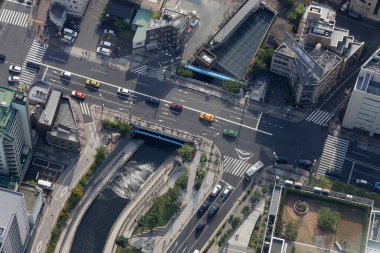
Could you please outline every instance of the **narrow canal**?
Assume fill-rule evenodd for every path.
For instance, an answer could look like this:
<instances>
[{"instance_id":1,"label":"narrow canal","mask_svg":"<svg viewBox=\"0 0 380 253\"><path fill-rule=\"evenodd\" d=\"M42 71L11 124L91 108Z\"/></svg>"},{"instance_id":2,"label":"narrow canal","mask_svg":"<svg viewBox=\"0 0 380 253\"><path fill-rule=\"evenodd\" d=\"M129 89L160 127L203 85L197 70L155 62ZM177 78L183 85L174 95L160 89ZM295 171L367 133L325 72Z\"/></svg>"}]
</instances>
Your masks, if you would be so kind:
<instances>
[{"instance_id":1,"label":"narrow canal","mask_svg":"<svg viewBox=\"0 0 380 253\"><path fill-rule=\"evenodd\" d=\"M156 170L165 160L168 156L176 150L178 146L170 143L162 142L149 138L144 138L146 143L133 155L123 168L116 176L112 182L98 195L84 216L77 230L71 250L72 253L102 253L108 234L114 222L125 206L139 189L140 185L146 181L150 174Z\"/></svg>"}]
</instances>

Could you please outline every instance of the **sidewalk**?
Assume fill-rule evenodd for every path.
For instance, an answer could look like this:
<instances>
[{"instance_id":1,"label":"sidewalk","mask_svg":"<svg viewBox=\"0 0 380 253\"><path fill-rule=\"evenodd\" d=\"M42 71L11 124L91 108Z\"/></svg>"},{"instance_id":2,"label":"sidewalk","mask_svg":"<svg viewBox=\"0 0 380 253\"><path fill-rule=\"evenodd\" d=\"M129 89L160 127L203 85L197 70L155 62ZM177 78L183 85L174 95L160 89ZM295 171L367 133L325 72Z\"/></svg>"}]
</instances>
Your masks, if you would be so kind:
<instances>
[{"instance_id":1,"label":"sidewalk","mask_svg":"<svg viewBox=\"0 0 380 253\"><path fill-rule=\"evenodd\" d=\"M260 216L264 210L266 198L264 198L257 203L254 209L238 228L232 235L228 241L225 247L224 247L219 251L222 252L232 253L241 252L247 252L251 234Z\"/></svg>"}]
</instances>

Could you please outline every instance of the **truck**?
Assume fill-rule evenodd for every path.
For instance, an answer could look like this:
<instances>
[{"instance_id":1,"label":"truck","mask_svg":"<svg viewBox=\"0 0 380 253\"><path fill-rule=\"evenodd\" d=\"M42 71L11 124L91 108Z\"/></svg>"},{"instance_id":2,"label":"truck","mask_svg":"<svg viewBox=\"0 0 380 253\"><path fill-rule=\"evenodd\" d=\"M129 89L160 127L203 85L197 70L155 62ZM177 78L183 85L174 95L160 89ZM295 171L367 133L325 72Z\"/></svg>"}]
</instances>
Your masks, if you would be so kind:
<instances>
[{"instance_id":1,"label":"truck","mask_svg":"<svg viewBox=\"0 0 380 253\"><path fill-rule=\"evenodd\" d=\"M347 1L342 5L341 10L343 12L344 12L348 9L350 2L349 0Z\"/></svg>"}]
</instances>

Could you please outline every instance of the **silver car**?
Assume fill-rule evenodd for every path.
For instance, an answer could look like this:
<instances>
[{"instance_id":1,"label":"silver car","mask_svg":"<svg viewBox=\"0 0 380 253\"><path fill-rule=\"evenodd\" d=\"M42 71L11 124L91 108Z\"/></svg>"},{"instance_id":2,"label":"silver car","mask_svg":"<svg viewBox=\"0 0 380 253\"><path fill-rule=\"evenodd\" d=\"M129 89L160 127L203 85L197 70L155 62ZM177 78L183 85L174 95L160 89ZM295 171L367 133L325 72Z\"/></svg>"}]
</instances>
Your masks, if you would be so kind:
<instances>
[{"instance_id":1,"label":"silver car","mask_svg":"<svg viewBox=\"0 0 380 253\"><path fill-rule=\"evenodd\" d=\"M16 65L12 65L9 67L9 71L16 73L21 73L22 69L20 66Z\"/></svg>"}]
</instances>

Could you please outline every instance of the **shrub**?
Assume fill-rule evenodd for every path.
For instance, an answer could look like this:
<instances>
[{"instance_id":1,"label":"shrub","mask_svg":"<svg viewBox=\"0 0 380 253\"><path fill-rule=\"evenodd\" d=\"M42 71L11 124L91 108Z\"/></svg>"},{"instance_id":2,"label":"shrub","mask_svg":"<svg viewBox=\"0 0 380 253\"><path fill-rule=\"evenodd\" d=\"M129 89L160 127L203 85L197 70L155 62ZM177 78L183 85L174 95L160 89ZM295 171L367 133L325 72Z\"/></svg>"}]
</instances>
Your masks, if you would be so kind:
<instances>
[{"instance_id":1,"label":"shrub","mask_svg":"<svg viewBox=\"0 0 380 253\"><path fill-rule=\"evenodd\" d=\"M115 239L115 243L118 247L125 248L128 246L129 242L128 238L125 237L121 235L119 236Z\"/></svg>"},{"instance_id":2,"label":"shrub","mask_svg":"<svg viewBox=\"0 0 380 253\"><path fill-rule=\"evenodd\" d=\"M160 15L161 14L157 11L154 11L152 15L152 19L154 20L158 20L158 19Z\"/></svg>"},{"instance_id":3,"label":"shrub","mask_svg":"<svg viewBox=\"0 0 380 253\"><path fill-rule=\"evenodd\" d=\"M95 160L95 164L98 164L102 162L105 158L107 154L107 150L106 147L102 146L100 146L96 148Z\"/></svg>"},{"instance_id":4,"label":"shrub","mask_svg":"<svg viewBox=\"0 0 380 253\"><path fill-rule=\"evenodd\" d=\"M240 217L237 216L233 218L231 222L231 226L233 227L234 230L241 222L241 221Z\"/></svg>"},{"instance_id":5,"label":"shrub","mask_svg":"<svg viewBox=\"0 0 380 253\"><path fill-rule=\"evenodd\" d=\"M247 215L248 215L250 211L250 207L251 206L247 205L246 206L245 205L241 211L242 214L246 216Z\"/></svg>"},{"instance_id":6,"label":"shrub","mask_svg":"<svg viewBox=\"0 0 380 253\"><path fill-rule=\"evenodd\" d=\"M179 67L176 71L176 72L179 76L186 77L193 77L193 75L194 75L192 71L186 69L180 68Z\"/></svg>"},{"instance_id":7,"label":"shrub","mask_svg":"<svg viewBox=\"0 0 380 253\"><path fill-rule=\"evenodd\" d=\"M204 151L201 155L200 160L200 162L205 163L207 160L207 155Z\"/></svg>"},{"instance_id":8,"label":"shrub","mask_svg":"<svg viewBox=\"0 0 380 253\"><path fill-rule=\"evenodd\" d=\"M289 221L286 225L285 227L284 238L287 240L294 241L296 239L297 235L297 231L293 221Z\"/></svg>"},{"instance_id":9,"label":"shrub","mask_svg":"<svg viewBox=\"0 0 380 253\"><path fill-rule=\"evenodd\" d=\"M206 171L203 169L199 169L198 171L198 175L196 177L194 185L195 190L198 190L202 184L206 174Z\"/></svg>"},{"instance_id":10,"label":"shrub","mask_svg":"<svg viewBox=\"0 0 380 253\"><path fill-rule=\"evenodd\" d=\"M188 174L186 173L184 173L180 175L177 179L175 183L175 186L181 188L179 189L185 190L187 189L188 181Z\"/></svg>"},{"instance_id":11,"label":"shrub","mask_svg":"<svg viewBox=\"0 0 380 253\"><path fill-rule=\"evenodd\" d=\"M337 231L338 225L340 219L340 215L339 212L333 211L329 208L323 207L319 209L318 216L318 226L322 231L335 232Z\"/></svg>"},{"instance_id":12,"label":"shrub","mask_svg":"<svg viewBox=\"0 0 380 253\"><path fill-rule=\"evenodd\" d=\"M223 80L222 86L224 90L229 91L234 93L238 93L240 90L241 89L243 88L243 84L242 84L238 82L229 80L225 80L224 82Z\"/></svg>"},{"instance_id":13,"label":"shrub","mask_svg":"<svg viewBox=\"0 0 380 253\"><path fill-rule=\"evenodd\" d=\"M195 150L195 146L194 146L190 144L186 143L181 148L177 149L177 153L185 159L189 161L190 161L194 158L193 157Z\"/></svg>"}]
</instances>

